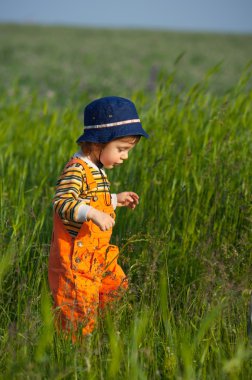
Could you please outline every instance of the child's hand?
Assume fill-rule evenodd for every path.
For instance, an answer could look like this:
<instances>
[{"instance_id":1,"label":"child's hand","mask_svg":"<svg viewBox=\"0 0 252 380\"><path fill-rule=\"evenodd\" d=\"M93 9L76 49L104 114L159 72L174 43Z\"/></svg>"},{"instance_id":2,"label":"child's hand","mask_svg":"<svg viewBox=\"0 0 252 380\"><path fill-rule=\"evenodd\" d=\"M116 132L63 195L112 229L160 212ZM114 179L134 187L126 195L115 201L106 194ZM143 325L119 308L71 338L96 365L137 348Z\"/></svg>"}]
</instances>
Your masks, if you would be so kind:
<instances>
[{"instance_id":1,"label":"child's hand","mask_svg":"<svg viewBox=\"0 0 252 380\"><path fill-rule=\"evenodd\" d=\"M134 209L139 202L139 197L136 193L132 192L123 192L118 194L117 195L117 206L120 207L126 206L132 209Z\"/></svg>"},{"instance_id":2,"label":"child's hand","mask_svg":"<svg viewBox=\"0 0 252 380\"><path fill-rule=\"evenodd\" d=\"M101 231L105 231L108 230L114 226L115 222L113 218L108 214L91 207L87 214L87 219L89 219L93 221L101 230Z\"/></svg>"}]
</instances>

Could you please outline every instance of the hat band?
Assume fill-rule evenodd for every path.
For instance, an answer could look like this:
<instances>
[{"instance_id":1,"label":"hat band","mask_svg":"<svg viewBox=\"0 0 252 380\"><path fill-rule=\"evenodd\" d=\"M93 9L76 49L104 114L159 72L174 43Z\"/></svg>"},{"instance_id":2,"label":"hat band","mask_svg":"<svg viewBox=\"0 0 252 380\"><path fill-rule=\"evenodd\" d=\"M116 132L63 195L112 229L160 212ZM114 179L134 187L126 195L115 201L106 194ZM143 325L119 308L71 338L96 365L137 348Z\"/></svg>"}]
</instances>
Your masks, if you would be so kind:
<instances>
[{"instance_id":1,"label":"hat band","mask_svg":"<svg viewBox=\"0 0 252 380\"><path fill-rule=\"evenodd\" d=\"M95 129L111 127L122 125L133 123L140 122L140 119L132 119L130 120L126 120L112 123L96 125L86 126L84 126L84 130L89 129Z\"/></svg>"}]
</instances>

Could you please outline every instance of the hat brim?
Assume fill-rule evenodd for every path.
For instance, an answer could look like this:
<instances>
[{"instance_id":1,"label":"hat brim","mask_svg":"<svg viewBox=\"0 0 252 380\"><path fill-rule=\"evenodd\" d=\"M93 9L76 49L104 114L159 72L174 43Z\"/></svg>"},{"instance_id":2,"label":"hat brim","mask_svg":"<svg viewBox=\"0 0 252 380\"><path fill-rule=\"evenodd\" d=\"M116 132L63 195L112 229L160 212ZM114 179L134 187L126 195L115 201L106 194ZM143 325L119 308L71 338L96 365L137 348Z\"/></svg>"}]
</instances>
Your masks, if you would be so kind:
<instances>
[{"instance_id":1,"label":"hat brim","mask_svg":"<svg viewBox=\"0 0 252 380\"><path fill-rule=\"evenodd\" d=\"M102 133L99 133L99 128L88 129L84 129L84 133L77 139L76 143L85 142L107 143L113 140L121 137L132 136L141 136L149 138L149 136L142 127L141 123L138 122L129 124L112 127L108 127L102 128Z\"/></svg>"}]
</instances>

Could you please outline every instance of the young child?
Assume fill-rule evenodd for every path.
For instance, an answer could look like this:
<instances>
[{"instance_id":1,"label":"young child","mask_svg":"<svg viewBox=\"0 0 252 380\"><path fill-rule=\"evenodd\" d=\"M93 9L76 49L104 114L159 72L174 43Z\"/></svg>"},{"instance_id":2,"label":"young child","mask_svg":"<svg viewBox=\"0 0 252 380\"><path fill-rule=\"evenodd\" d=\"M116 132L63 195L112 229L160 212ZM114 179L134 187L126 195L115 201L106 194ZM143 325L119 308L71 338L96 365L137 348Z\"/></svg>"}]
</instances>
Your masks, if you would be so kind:
<instances>
[{"instance_id":1,"label":"young child","mask_svg":"<svg viewBox=\"0 0 252 380\"><path fill-rule=\"evenodd\" d=\"M111 169L128 159L128 154L142 136L149 137L143 129L134 104L128 99L117 97L104 97L94 101L85 107L84 116L84 132L77 141L81 148L79 152L74 155L66 165L57 183L56 192L54 199L54 222L49 261L49 282L53 297L59 325L67 331L81 329L83 335L89 334L93 330L98 310L119 297L127 287L127 279L122 269L117 262L119 251L117 246L110 244L110 239L115 221L115 207L125 206L134 209L138 203L139 199L138 195L130 190L116 194L110 194L110 184L103 168Z\"/></svg>"}]
</instances>

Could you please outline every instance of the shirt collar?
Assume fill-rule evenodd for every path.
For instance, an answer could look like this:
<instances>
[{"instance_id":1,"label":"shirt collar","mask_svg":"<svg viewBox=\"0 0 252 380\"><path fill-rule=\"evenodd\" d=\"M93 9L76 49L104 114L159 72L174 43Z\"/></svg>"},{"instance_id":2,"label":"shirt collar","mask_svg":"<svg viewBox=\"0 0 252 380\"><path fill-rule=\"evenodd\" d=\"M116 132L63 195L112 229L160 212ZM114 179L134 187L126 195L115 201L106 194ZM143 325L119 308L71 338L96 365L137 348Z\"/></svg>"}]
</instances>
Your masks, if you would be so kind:
<instances>
[{"instance_id":1,"label":"shirt collar","mask_svg":"<svg viewBox=\"0 0 252 380\"><path fill-rule=\"evenodd\" d=\"M74 154L73 157L78 158L79 158L89 165L90 166L95 169L102 172L104 176L105 175L106 177L106 174L103 168L97 168L99 167L88 158L87 159L87 155L86 157L80 149L79 151Z\"/></svg>"}]
</instances>

